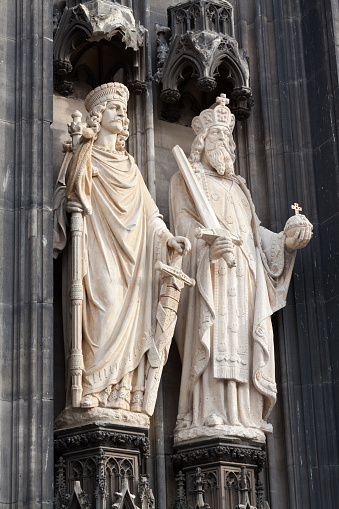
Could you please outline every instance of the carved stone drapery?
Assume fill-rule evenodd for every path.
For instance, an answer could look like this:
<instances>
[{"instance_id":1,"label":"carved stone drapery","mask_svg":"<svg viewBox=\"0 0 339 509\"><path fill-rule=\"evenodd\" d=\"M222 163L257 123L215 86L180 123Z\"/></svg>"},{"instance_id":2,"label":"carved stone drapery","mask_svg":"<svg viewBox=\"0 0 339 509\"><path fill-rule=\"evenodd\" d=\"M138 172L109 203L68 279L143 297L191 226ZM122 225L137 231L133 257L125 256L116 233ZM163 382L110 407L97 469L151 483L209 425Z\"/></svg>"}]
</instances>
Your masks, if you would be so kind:
<instances>
[{"instance_id":1,"label":"carved stone drapery","mask_svg":"<svg viewBox=\"0 0 339 509\"><path fill-rule=\"evenodd\" d=\"M189 79L194 78L198 89L206 93L213 92L217 87L227 89L232 101L231 108L237 119L241 120L248 118L253 101L249 81L249 71L248 60L244 51L240 50L233 34L232 6L227 2L219 0L211 1L202 0L176 4L168 9L172 36L169 41L169 28L157 26L158 62L158 67L155 79L162 84L161 99L168 104L177 103L181 97L181 91ZM172 115L172 122L177 117Z\"/></svg>"},{"instance_id":2,"label":"carved stone drapery","mask_svg":"<svg viewBox=\"0 0 339 509\"><path fill-rule=\"evenodd\" d=\"M144 27L135 21L131 8L122 3L118 3L107 0L89 0L81 2L71 1L65 8L61 16L55 8L54 17L54 64L55 82L54 87L56 91L65 96L71 95L74 90L73 83L77 76L76 70L77 58L96 43L108 41L112 50L111 67L117 71L119 67L123 67L126 75L126 83L133 93L140 94L145 90L145 62L144 45L145 31ZM96 78L88 79L93 88L103 81L112 80L113 76L106 77L108 69L102 79Z\"/></svg>"}]
</instances>

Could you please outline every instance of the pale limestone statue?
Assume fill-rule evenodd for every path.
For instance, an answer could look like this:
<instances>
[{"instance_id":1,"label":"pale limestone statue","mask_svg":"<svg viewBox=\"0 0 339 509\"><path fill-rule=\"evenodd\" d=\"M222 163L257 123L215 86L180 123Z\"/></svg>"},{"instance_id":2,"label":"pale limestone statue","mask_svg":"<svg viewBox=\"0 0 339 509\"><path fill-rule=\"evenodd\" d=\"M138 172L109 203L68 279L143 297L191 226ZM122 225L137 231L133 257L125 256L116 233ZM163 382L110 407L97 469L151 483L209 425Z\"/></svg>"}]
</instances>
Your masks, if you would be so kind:
<instances>
[{"instance_id":1,"label":"pale limestone statue","mask_svg":"<svg viewBox=\"0 0 339 509\"><path fill-rule=\"evenodd\" d=\"M68 269L70 254L65 253L65 343L67 370L67 406L57 424L61 426L72 422L102 419L148 425L149 417L153 412L162 367L166 359L176 319L175 307L178 303L180 292L181 258L190 248L189 241L183 237L173 237L166 227L133 159L123 148L128 135L127 103L129 95L128 89L120 83L108 83L93 90L86 98L87 122L67 176L64 169L57 185L54 198L54 252L56 256L67 247L69 221L73 239L72 270ZM170 273L167 279L154 269L157 261L161 265L169 263L175 267L165 266ZM168 292L174 303L167 310ZM69 291L72 305L66 302Z\"/></svg>"},{"instance_id":2,"label":"pale limestone statue","mask_svg":"<svg viewBox=\"0 0 339 509\"><path fill-rule=\"evenodd\" d=\"M176 339L182 361L182 374L179 407L175 437L176 442L212 436L247 438L265 442L265 433L273 427L266 421L276 400L275 368L271 314L285 306L296 250L306 246L312 235L312 226L305 216L298 215L288 221L284 231L276 234L260 226L249 191L243 178L234 174L235 146L232 135L235 119L227 106L227 98L223 93L214 105L193 119L192 127L196 135L188 161L179 147L173 149L181 171L173 176L170 187L171 230L177 235L186 235L192 243L191 253L183 261L183 270L197 281L195 288L183 291L176 330Z\"/></svg>"}]
</instances>

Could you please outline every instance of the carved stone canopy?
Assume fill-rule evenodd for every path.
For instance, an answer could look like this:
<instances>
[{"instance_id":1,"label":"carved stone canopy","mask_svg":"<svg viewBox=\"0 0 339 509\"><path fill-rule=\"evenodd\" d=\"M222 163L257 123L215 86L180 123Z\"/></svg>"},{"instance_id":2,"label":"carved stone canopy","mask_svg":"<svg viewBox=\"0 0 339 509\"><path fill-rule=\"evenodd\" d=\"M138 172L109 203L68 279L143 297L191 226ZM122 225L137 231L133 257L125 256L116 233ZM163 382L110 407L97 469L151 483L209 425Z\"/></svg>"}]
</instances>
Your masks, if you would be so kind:
<instances>
[{"instance_id":1,"label":"carved stone canopy","mask_svg":"<svg viewBox=\"0 0 339 509\"><path fill-rule=\"evenodd\" d=\"M206 30L224 34L233 35L232 6L227 1L221 0L191 0L177 3L168 9L172 31L176 34L183 34L189 31L202 31Z\"/></svg>"},{"instance_id":2,"label":"carved stone canopy","mask_svg":"<svg viewBox=\"0 0 339 509\"><path fill-rule=\"evenodd\" d=\"M91 51L98 44L111 48L111 54L109 59L112 69L104 69L100 77L95 77L90 65L91 57L85 57L86 64L87 80L93 88L108 79L112 80L113 76L105 76L110 73L117 72L119 68L124 69L126 83L134 93L142 93L146 87L144 80L145 68L144 39L145 30L143 26L136 22L128 2L117 3L109 0L85 0L81 2L73 0L69 0L62 14L55 11L53 16L55 34L54 39L54 56L55 90L64 95L71 95L74 90L73 83L79 79L77 66L81 55L87 51Z\"/></svg>"},{"instance_id":3,"label":"carved stone canopy","mask_svg":"<svg viewBox=\"0 0 339 509\"><path fill-rule=\"evenodd\" d=\"M171 39L169 40L169 28L157 26L158 62L158 68L155 79L162 84L161 99L166 103L178 103L189 80L194 80L197 88L204 93L217 92L217 86L221 92L226 90L232 99L231 108L237 119L241 120L248 118L252 104L252 96L249 84L249 72L248 59L245 52L239 49L237 41L233 38L233 31L232 6L227 2L219 0L210 1L206 0L183 2L168 8L168 13L171 26Z\"/></svg>"},{"instance_id":4,"label":"carved stone canopy","mask_svg":"<svg viewBox=\"0 0 339 509\"><path fill-rule=\"evenodd\" d=\"M74 7L81 3L87 3L91 1L92 0L66 0L66 7L70 8L73 7ZM133 8L132 4L132 0L107 0L107 1L125 6L130 8L131 9Z\"/></svg>"}]
</instances>

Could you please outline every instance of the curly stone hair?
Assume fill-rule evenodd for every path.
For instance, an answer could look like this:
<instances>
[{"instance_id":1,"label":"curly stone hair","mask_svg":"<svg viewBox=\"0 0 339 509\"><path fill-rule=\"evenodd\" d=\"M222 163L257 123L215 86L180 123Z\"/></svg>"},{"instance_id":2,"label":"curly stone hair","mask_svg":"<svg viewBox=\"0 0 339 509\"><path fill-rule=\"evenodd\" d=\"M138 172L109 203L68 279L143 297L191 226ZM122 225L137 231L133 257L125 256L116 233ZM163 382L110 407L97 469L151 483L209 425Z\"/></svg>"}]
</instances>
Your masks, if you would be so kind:
<instances>
[{"instance_id":1,"label":"curly stone hair","mask_svg":"<svg viewBox=\"0 0 339 509\"><path fill-rule=\"evenodd\" d=\"M192 165L196 164L200 162L202 153L204 149L205 145L204 141L208 133L208 128L206 128L206 129L196 136L193 142L191 147L191 151L190 155L188 159L189 161Z\"/></svg>"},{"instance_id":2,"label":"curly stone hair","mask_svg":"<svg viewBox=\"0 0 339 509\"><path fill-rule=\"evenodd\" d=\"M104 101L104 102L98 105L93 107L91 111L87 114L86 123L87 127L91 128L96 134L95 138L96 140L101 127L102 116L107 106L108 101ZM126 114L123 120L123 127L121 132L117 135L116 150L120 150L123 151L125 147L125 143L129 136L128 125L129 127L129 120Z\"/></svg>"}]
</instances>

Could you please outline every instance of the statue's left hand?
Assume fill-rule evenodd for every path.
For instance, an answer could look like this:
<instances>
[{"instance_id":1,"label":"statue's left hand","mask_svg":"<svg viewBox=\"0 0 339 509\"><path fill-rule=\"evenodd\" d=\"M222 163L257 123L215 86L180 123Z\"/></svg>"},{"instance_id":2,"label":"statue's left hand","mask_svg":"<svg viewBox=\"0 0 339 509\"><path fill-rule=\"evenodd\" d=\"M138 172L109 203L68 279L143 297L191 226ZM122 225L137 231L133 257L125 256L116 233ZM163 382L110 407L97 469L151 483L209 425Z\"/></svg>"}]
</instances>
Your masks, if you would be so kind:
<instances>
[{"instance_id":1,"label":"statue's left hand","mask_svg":"<svg viewBox=\"0 0 339 509\"><path fill-rule=\"evenodd\" d=\"M78 200L74 199L69 199L71 200L66 200L65 208L67 213L83 213L84 209L82 205Z\"/></svg>"},{"instance_id":2,"label":"statue's left hand","mask_svg":"<svg viewBox=\"0 0 339 509\"><path fill-rule=\"evenodd\" d=\"M168 240L167 244L168 248L170 248L175 250L181 255L186 255L191 249L191 244L189 240L185 237L181 236L175 236L177 237L172 237Z\"/></svg>"},{"instance_id":3,"label":"statue's left hand","mask_svg":"<svg viewBox=\"0 0 339 509\"><path fill-rule=\"evenodd\" d=\"M286 238L285 245L286 249L291 252L300 249L304 248L308 244L312 237L312 226L310 223L310 226L298 228L294 235Z\"/></svg>"}]
</instances>

